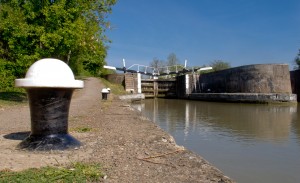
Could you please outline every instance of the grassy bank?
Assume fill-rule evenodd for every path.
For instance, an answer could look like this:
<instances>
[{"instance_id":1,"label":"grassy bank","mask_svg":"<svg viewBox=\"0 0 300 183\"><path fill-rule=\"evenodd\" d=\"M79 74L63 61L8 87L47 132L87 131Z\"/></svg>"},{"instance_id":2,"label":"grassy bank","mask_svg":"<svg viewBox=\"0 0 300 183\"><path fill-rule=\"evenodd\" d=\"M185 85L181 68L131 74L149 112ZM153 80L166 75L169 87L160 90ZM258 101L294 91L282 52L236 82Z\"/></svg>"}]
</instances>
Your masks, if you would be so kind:
<instances>
[{"instance_id":1,"label":"grassy bank","mask_svg":"<svg viewBox=\"0 0 300 183\"><path fill-rule=\"evenodd\" d=\"M110 88L112 93L116 95L121 95L126 94L126 92L124 88L125 87L119 84L110 83L110 82L103 78L100 78L101 82L108 88Z\"/></svg>"},{"instance_id":2,"label":"grassy bank","mask_svg":"<svg viewBox=\"0 0 300 183\"><path fill-rule=\"evenodd\" d=\"M4 170L0 171L0 182L30 183L57 182L72 183L91 182L95 182L101 179L104 175L101 170L101 166L96 163L91 164L79 163L74 163L66 167L45 167L37 169L38 168L32 168L19 172L13 172L9 170Z\"/></svg>"}]
</instances>

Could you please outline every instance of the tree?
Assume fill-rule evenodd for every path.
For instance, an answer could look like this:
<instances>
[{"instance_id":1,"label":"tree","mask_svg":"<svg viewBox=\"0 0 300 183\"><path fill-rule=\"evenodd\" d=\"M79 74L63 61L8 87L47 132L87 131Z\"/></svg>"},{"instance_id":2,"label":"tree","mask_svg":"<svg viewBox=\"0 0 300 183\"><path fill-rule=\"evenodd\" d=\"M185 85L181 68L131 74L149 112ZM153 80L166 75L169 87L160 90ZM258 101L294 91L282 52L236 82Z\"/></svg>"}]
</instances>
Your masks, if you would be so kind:
<instances>
[{"instance_id":1,"label":"tree","mask_svg":"<svg viewBox=\"0 0 300 183\"><path fill-rule=\"evenodd\" d=\"M210 65L213 69L211 70L216 71L227 69L231 67L231 66L229 62L225 62L221 60L215 60L211 62Z\"/></svg>"},{"instance_id":2,"label":"tree","mask_svg":"<svg viewBox=\"0 0 300 183\"><path fill-rule=\"evenodd\" d=\"M153 58L153 60L150 64L150 67L152 67L156 69L156 71L161 72L163 72L164 69L162 68L165 67L165 62L162 60L157 59L159 58Z\"/></svg>"},{"instance_id":3,"label":"tree","mask_svg":"<svg viewBox=\"0 0 300 183\"><path fill-rule=\"evenodd\" d=\"M176 67L177 66L174 66L179 64L179 60L176 55L175 53L170 53L168 57L167 58L167 66L169 66L169 71L176 71Z\"/></svg>"},{"instance_id":4,"label":"tree","mask_svg":"<svg viewBox=\"0 0 300 183\"><path fill-rule=\"evenodd\" d=\"M111 13L111 8L116 2L116 0L90 0L88 1L74 0L0 0L0 71L5 70L10 73L15 77L23 77L28 68L33 62L42 58L57 58L62 60L69 64L75 74L79 74L82 70L86 70L94 75L99 74L100 70L105 63L104 59L107 53L105 44L108 40L104 33L110 23L106 21L107 14Z\"/></svg>"},{"instance_id":5,"label":"tree","mask_svg":"<svg viewBox=\"0 0 300 183\"><path fill-rule=\"evenodd\" d=\"M295 69L300 69L300 48L299 51L297 55L294 60L294 61L296 65L294 68Z\"/></svg>"}]
</instances>

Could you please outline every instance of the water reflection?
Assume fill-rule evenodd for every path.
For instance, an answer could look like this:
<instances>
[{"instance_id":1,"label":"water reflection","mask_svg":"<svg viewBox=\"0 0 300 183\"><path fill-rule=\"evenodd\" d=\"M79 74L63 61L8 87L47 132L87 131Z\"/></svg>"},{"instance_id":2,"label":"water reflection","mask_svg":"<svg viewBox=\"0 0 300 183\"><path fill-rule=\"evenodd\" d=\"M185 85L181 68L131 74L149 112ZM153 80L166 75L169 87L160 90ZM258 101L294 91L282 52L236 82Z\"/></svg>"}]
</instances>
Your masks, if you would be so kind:
<instances>
[{"instance_id":1,"label":"water reflection","mask_svg":"<svg viewBox=\"0 0 300 183\"><path fill-rule=\"evenodd\" d=\"M300 107L298 107L297 110L296 114L295 112L292 119L292 130L295 134L295 138L296 138L298 143L300 144Z\"/></svg>"},{"instance_id":2,"label":"water reflection","mask_svg":"<svg viewBox=\"0 0 300 183\"><path fill-rule=\"evenodd\" d=\"M300 179L299 168L300 170L300 161L299 157L300 151L300 110L295 106L264 105L227 103L220 103L193 101L174 100L157 99L153 100L146 100L143 104L133 106L140 110L143 114L155 122L162 128L171 134L179 145L182 145L193 151L198 153L220 169L227 175L239 182L247 183L258 182L271 183L278 182L285 182L289 183L298 182Z\"/></svg>"},{"instance_id":3,"label":"water reflection","mask_svg":"<svg viewBox=\"0 0 300 183\"><path fill-rule=\"evenodd\" d=\"M180 127L184 126L184 132L186 139L191 131L200 130L200 133L203 133L216 130L223 133L219 135L233 135L242 140L248 140L254 138L262 140L266 140L276 142L281 142L287 140L289 137L289 133L291 130L292 114L297 113L297 106L282 106L266 105L244 104L221 103L217 103L193 101L171 100L156 99L154 100L146 100L145 103L140 106L140 110L147 111L147 115L156 122L163 126L168 131L172 133ZM296 123L296 127L299 135L299 123ZM160 121L156 119L165 119Z\"/></svg>"}]
</instances>

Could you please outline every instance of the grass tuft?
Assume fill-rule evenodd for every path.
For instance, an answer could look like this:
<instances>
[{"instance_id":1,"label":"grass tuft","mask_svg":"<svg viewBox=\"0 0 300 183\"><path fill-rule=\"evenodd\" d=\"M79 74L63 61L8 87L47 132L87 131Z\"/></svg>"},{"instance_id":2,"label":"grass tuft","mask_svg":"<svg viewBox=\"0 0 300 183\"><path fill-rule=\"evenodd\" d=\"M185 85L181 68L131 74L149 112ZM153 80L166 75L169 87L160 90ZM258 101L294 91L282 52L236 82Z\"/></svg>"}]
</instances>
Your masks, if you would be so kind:
<instances>
[{"instance_id":1,"label":"grass tuft","mask_svg":"<svg viewBox=\"0 0 300 183\"><path fill-rule=\"evenodd\" d=\"M86 127L78 127L73 129L72 130L72 131L79 132L79 133L83 133L92 131L92 128Z\"/></svg>"},{"instance_id":2,"label":"grass tuft","mask_svg":"<svg viewBox=\"0 0 300 183\"><path fill-rule=\"evenodd\" d=\"M99 180L105 175L101 171L101 167L98 163L86 164L77 162L65 168L61 167L50 167L50 166L37 169L38 168L32 168L19 172L15 172L4 170L0 171L0 182L29 183L44 183L48 182L61 183L72 183L91 182L95 182Z\"/></svg>"}]
</instances>

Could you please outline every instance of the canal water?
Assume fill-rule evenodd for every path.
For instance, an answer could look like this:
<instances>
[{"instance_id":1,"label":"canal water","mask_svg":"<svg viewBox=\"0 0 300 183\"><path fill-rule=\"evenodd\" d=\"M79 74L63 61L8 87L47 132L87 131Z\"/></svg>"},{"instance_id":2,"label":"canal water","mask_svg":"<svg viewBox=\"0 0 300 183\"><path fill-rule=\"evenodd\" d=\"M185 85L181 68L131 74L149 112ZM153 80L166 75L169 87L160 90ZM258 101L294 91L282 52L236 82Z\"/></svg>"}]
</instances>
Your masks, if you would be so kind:
<instances>
[{"instance_id":1,"label":"canal water","mask_svg":"<svg viewBox=\"0 0 300 183\"><path fill-rule=\"evenodd\" d=\"M236 181L242 183L251 183L255 182L268 183L291 183L300 182L300 109L295 105L290 106L274 105L251 104L229 103L221 103L183 100L155 99L148 99L140 104L134 104L133 107L140 111L145 116L156 123L175 138L177 144L182 145L191 150L199 154L227 175Z\"/></svg>"}]
</instances>

